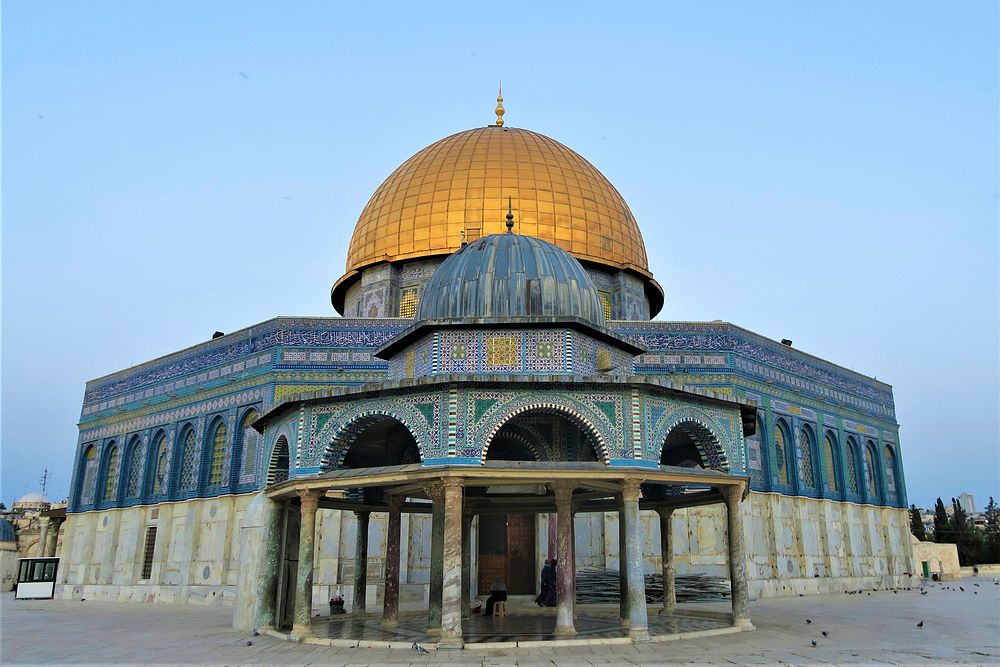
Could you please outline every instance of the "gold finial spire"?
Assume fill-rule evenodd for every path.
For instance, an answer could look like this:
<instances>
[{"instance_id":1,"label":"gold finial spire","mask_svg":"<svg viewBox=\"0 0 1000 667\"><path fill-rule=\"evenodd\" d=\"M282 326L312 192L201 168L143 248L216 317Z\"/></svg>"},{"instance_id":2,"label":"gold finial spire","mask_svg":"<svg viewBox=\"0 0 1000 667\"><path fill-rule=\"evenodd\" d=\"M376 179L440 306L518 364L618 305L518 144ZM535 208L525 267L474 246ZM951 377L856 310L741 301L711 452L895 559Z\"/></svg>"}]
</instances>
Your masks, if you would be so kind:
<instances>
[{"instance_id":1,"label":"gold finial spire","mask_svg":"<svg viewBox=\"0 0 1000 667\"><path fill-rule=\"evenodd\" d=\"M501 82L498 90L497 105L495 112L497 116L496 123L495 121L496 126L503 126L504 122L503 118L505 111L503 105L502 86L502 82Z\"/></svg>"},{"instance_id":2,"label":"gold finial spire","mask_svg":"<svg viewBox=\"0 0 1000 667\"><path fill-rule=\"evenodd\" d=\"M508 212L506 215L506 225L508 233L512 233L514 225L514 216L512 212L512 198L510 195L508 198ZM498 119L498 124L502 124L502 119Z\"/></svg>"}]
</instances>

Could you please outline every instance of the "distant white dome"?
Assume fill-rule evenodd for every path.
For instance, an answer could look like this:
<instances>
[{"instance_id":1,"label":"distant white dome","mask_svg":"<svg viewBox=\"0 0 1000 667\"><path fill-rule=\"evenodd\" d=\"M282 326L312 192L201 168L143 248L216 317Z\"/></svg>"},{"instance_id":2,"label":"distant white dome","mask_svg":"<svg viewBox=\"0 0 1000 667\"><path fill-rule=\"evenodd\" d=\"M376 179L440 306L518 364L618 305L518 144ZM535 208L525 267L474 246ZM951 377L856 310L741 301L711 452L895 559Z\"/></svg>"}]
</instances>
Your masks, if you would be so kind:
<instances>
[{"instance_id":1,"label":"distant white dome","mask_svg":"<svg viewBox=\"0 0 1000 667\"><path fill-rule=\"evenodd\" d=\"M34 505L39 504L48 504L49 502L47 498L40 492L29 492L16 501L15 505L26 504L30 504Z\"/></svg>"}]
</instances>

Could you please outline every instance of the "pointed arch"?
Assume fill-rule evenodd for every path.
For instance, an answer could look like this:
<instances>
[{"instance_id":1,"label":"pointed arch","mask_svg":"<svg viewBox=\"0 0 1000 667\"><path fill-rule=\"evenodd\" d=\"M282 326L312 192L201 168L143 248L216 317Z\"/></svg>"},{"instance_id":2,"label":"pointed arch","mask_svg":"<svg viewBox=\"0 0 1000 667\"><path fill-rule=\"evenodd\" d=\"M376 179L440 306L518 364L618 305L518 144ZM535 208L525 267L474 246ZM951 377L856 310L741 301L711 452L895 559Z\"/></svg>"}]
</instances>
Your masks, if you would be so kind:
<instances>
[{"instance_id":1,"label":"pointed arch","mask_svg":"<svg viewBox=\"0 0 1000 667\"><path fill-rule=\"evenodd\" d=\"M752 483L758 488L765 486L770 480L770 475L765 473L767 460L765 454L765 448L761 444L766 441L766 434L762 420L757 416L756 421L756 428L753 435L744 437L748 470L750 474Z\"/></svg>"},{"instance_id":2,"label":"pointed arch","mask_svg":"<svg viewBox=\"0 0 1000 667\"><path fill-rule=\"evenodd\" d=\"M260 435L251 425L260 415L255 408L249 408L242 414L235 437L238 441L238 447L234 447L234 452L238 452L241 463L238 475L236 475L237 483L245 479L256 475L256 466Z\"/></svg>"},{"instance_id":3,"label":"pointed arch","mask_svg":"<svg viewBox=\"0 0 1000 667\"><path fill-rule=\"evenodd\" d=\"M705 468L730 471L729 450L729 440L724 436L725 431L719 423L703 411L690 406L686 406L664 416L655 428L650 443L649 457L661 461L666 442L672 431L679 427L684 428L695 442Z\"/></svg>"},{"instance_id":4,"label":"pointed arch","mask_svg":"<svg viewBox=\"0 0 1000 667\"><path fill-rule=\"evenodd\" d=\"M789 473L789 453L788 448L791 443L787 422L783 418L779 418L775 423L773 430L773 454L775 477L777 483L783 485L790 485L791 481L791 476Z\"/></svg>"},{"instance_id":5,"label":"pointed arch","mask_svg":"<svg viewBox=\"0 0 1000 667\"><path fill-rule=\"evenodd\" d=\"M125 461L125 467L123 471L123 478L125 482L125 488L123 494L124 500L136 500L141 496L142 486L143 460L143 448L141 438L137 435L133 435L126 448Z\"/></svg>"},{"instance_id":6,"label":"pointed arch","mask_svg":"<svg viewBox=\"0 0 1000 667\"><path fill-rule=\"evenodd\" d=\"M560 416L573 423L590 436L599 460L606 464L610 464L610 453L607 445L599 430L590 418L581 411L571 409L566 406L553 402L545 401L539 401L522 404L505 413L488 431L480 456L480 462L485 464L491 443L501 428L517 416L531 412L545 413Z\"/></svg>"},{"instance_id":7,"label":"pointed arch","mask_svg":"<svg viewBox=\"0 0 1000 667\"><path fill-rule=\"evenodd\" d=\"M277 439L273 448L269 462L267 474L267 484L273 484L287 480L289 476L290 466L290 452L287 437L282 434Z\"/></svg>"},{"instance_id":8,"label":"pointed arch","mask_svg":"<svg viewBox=\"0 0 1000 667\"><path fill-rule=\"evenodd\" d=\"M148 469L148 494L152 497L164 496L168 490L169 456L169 442L167 433L161 428L153 436L150 453Z\"/></svg>"},{"instance_id":9,"label":"pointed arch","mask_svg":"<svg viewBox=\"0 0 1000 667\"><path fill-rule=\"evenodd\" d=\"M885 475L885 495L887 504L895 505L899 505L899 478L897 466L897 459L893 449L890 445L886 444L883 449L883 467Z\"/></svg>"},{"instance_id":10,"label":"pointed arch","mask_svg":"<svg viewBox=\"0 0 1000 667\"><path fill-rule=\"evenodd\" d=\"M180 449L178 459L179 463L175 486L178 493L187 494L196 492L198 488L198 444L194 427L189 423L183 427L178 441Z\"/></svg>"},{"instance_id":11,"label":"pointed arch","mask_svg":"<svg viewBox=\"0 0 1000 667\"><path fill-rule=\"evenodd\" d=\"M111 440L105 448L103 471L103 480L102 489L99 500L102 502L114 501L115 497L115 492L119 467L119 449L116 441Z\"/></svg>"},{"instance_id":12,"label":"pointed arch","mask_svg":"<svg viewBox=\"0 0 1000 667\"><path fill-rule=\"evenodd\" d=\"M359 405L353 410L344 411L336 419L332 419L314 436L314 442L322 446L322 453L319 460L321 469L328 470L339 466L351 445L368 426L363 421L373 418L388 418L399 423L413 439L419 460L424 460L424 448L430 439L426 418L412 405L400 402L390 405L383 401Z\"/></svg>"},{"instance_id":13,"label":"pointed arch","mask_svg":"<svg viewBox=\"0 0 1000 667\"><path fill-rule=\"evenodd\" d=\"M224 470L228 445L228 432L224 418L220 416L213 421L209 429L209 445L206 460L208 473L207 478L207 486L212 487L218 487L224 484Z\"/></svg>"},{"instance_id":14,"label":"pointed arch","mask_svg":"<svg viewBox=\"0 0 1000 667\"><path fill-rule=\"evenodd\" d=\"M803 490L815 490L817 486L817 477L813 452L815 438L812 428L807 424L801 426L797 434L796 447L798 466L797 480Z\"/></svg>"},{"instance_id":15,"label":"pointed arch","mask_svg":"<svg viewBox=\"0 0 1000 667\"><path fill-rule=\"evenodd\" d=\"M822 455L823 463L824 477L827 491L837 495L840 489L839 477L840 475L839 464L840 458L839 445L837 442L836 436L832 430L827 430L824 435L824 439Z\"/></svg>"},{"instance_id":16,"label":"pointed arch","mask_svg":"<svg viewBox=\"0 0 1000 667\"><path fill-rule=\"evenodd\" d=\"M861 491L860 458L860 454L857 441L853 436L848 436L846 456L846 490L855 495L860 495Z\"/></svg>"},{"instance_id":17,"label":"pointed arch","mask_svg":"<svg viewBox=\"0 0 1000 667\"><path fill-rule=\"evenodd\" d=\"M879 501L880 496L880 490L877 460L878 456L876 450L874 441L868 440L865 445L863 453L863 464L865 484L866 500L873 502Z\"/></svg>"},{"instance_id":18,"label":"pointed arch","mask_svg":"<svg viewBox=\"0 0 1000 667\"><path fill-rule=\"evenodd\" d=\"M77 500L78 504L87 505L92 503L96 495L97 473L97 447L95 443L89 443L84 449L80 460L81 462L79 471Z\"/></svg>"},{"instance_id":19,"label":"pointed arch","mask_svg":"<svg viewBox=\"0 0 1000 667\"><path fill-rule=\"evenodd\" d=\"M685 465L695 451L700 461L694 462L701 467L709 469L729 470L729 462L725 451L707 419L700 419L696 416L688 415L680 415L669 422L660 452L659 463L666 465Z\"/></svg>"},{"instance_id":20,"label":"pointed arch","mask_svg":"<svg viewBox=\"0 0 1000 667\"><path fill-rule=\"evenodd\" d=\"M372 428L395 429L397 436L405 438L407 442L393 442L394 447L402 444L403 450L390 462L387 443L383 442L382 459L376 465L392 465L397 464L407 457L415 458L404 451L411 447L416 450L415 460L423 460L416 434L410 426L411 420L392 414L385 410L373 409L359 412L344 422L325 448L321 463L322 470L336 469L346 465L357 467L356 463L349 463L348 457L356 443L360 443ZM380 456L369 452L366 457ZM354 450L356 456L358 450Z\"/></svg>"}]
</instances>

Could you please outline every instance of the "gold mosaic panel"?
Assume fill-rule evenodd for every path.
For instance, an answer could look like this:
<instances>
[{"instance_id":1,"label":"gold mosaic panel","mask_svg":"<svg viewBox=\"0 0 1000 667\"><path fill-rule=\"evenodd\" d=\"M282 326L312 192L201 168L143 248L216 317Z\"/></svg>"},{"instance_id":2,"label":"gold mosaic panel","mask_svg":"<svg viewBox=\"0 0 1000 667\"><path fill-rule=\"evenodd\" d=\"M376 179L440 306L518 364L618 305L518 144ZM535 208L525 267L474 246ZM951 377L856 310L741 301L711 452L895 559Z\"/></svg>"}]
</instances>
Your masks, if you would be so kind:
<instances>
[{"instance_id":1,"label":"gold mosaic panel","mask_svg":"<svg viewBox=\"0 0 1000 667\"><path fill-rule=\"evenodd\" d=\"M421 150L395 170L375 191L359 218L348 249L347 272L382 261L392 261L451 253L459 247L464 231L470 240L482 235L503 232L508 196L512 198L517 232L552 242L579 258L616 268L630 268L648 274L647 256L638 226L623 197L595 167L569 148L541 134L517 128L491 126L459 132Z\"/></svg>"},{"instance_id":2,"label":"gold mosaic panel","mask_svg":"<svg viewBox=\"0 0 1000 667\"><path fill-rule=\"evenodd\" d=\"M402 290L401 293L399 311L399 317L404 318L413 318L416 314L419 301L419 287L410 287Z\"/></svg>"},{"instance_id":3,"label":"gold mosaic panel","mask_svg":"<svg viewBox=\"0 0 1000 667\"><path fill-rule=\"evenodd\" d=\"M518 341L517 337L509 336L492 336L487 339L486 359L489 366L514 366L518 364Z\"/></svg>"}]
</instances>

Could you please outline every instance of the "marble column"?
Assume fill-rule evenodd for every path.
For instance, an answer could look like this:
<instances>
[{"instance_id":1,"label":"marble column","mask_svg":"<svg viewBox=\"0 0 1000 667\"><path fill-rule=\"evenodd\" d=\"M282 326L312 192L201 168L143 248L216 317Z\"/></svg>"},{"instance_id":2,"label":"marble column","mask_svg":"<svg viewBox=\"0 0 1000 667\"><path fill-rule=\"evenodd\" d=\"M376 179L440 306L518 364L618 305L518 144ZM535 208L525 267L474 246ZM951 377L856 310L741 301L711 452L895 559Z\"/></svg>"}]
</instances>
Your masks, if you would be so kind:
<instances>
[{"instance_id":1,"label":"marble column","mask_svg":"<svg viewBox=\"0 0 1000 667\"><path fill-rule=\"evenodd\" d=\"M57 555L58 541L59 532L64 521L61 519L51 520L51 525L48 537L48 544L47 546L46 555L53 557Z\"/></svg>"},{"instance_id":2,"label":"marble column","mask_svg":"<svg viewBox=\"0 0 1000 667\"><path fill-rule=\"evenodd\" d=\"M471 572L472 560L471 539L473 515L471 513L465 512L462 518L462 619L469 618L471 614Z\"/></svg>"},{"instance_id":3,"label":"marble column","mask_svg":"<svg viewBox=\"0 0 1000 667\"><path fill-rule=\"evenodd\" d=\"M366 610L367 571L368 557L368 544L370 517L370 511L355 511L356 519L356 538L352 612L357 615L364 615Z\"/></svg>"},{"instance_id":4,"label":"marble column","mask_svg":"<svg viewBox=\"0 0 1000 667\"><path fill-rule=\"evenodd\" d=\"M48 517L39 517L40 529L39 537L37 542L36 557L43 557L48 556L47 549L49 526L50 521Z\"/></svg>"},{"instance_id":5,"label":"marble column","mask_svg":"<svg viewBox=\"0 0 1000 667\"><path fill-rule=\"evenodd\" d=\"M676 599L675 580L676 570L674 560L673 547L672 508L657 508L659 518L661 551L661 568L664 592L662 613L673 614L676 609Z\"/></svg>"},{"instance_id":6,"label":"marble column","mask_svg":"<svg viewBox=\"0 0 1000 667\"><path fill-rule=\"evenodd\" d=\"M393 626L398 623L400 572L401 526L401 508L405 498L401 496L387 496L388 514L385 551L385 574L384 597L382 624Z\"/></svg>"},{"instance_id":7,"label":"marble column","mask_svg":"<svg viewBox=\"0 0 1000 667\"><path fill-rule=\"evenodd\" d=\"M425 487L425 492L432 502L432 528L428 615L427 632L433 634L439 633L441 628L441 616L444 537L444 492L442 484L436 483Z\"/></svg>"},{"instance_id":8,"label":"marble column","mask_svg":"<svg viewBox=\"0 0 1000 667\"><path fill-rule=\"evenodd\" d=\"M444 511L443 574L441 613L441 631L437 649L459 649L463 647L462 623L462 604L463 534L463 483L461 479L449 478L444 481Z\"/></svg>"},{"instance_id":9,"label":"marble column","mask_svg":"<svg viewBox=\"0 0 1000 667\"><path fill-rule=\"evenodd\" d=\"M618 498L619 504L618 520L619 552L619 598L620 602L619 609L620 624L624 627L628 627L630 621L628 609L628 576L627 563L625 555L627 550L625 524L624 505L619 494Z\"/></svg>"},{"instance_id":10,"label":"marble column","mask_svg":"<svg viewBox=\"0 0 1000 667\"><path fill-rule=\"evenodd\" d=\"M740 508L743 492L741 484L722 488L727 509L729 558L733 620L733 625L746 629L753 629L749 616L749 601L742 519Z\"/></svg>"},{"instance_id":11,"label":"marble column","mask_svg":"<svg viewBox=\"0 0 1000 667\"><path fill-rule=\"evenodd\" d=\"M295 587L295 601L292 634L300 638L312 635L311 619L313 588L313 579L316 517L320 495L312 491L300 491L301 511L298 563Z\"/></svg>"},{"instance_id":12,"label":"marble column","mask_svg":"<svg viewBox=\"0 0 1000 667\"><path fill-rule=\"evenodd\" d=\"M629 634L634 642L649 641L647 610L646 606L642 548L643 544L638 504L641 480L637 479L625 479L622 488L623 511L625 519L626 549L628 591Z\"/></svg>"},{"instance_id":13,"label":"marble column","mask_svg":"<svg viewBox=\"0 0 1000 667\"><path fill-rule=\"evenodd\" d=\"M574 618L574 569L572 543L572 500L574 488L572 482L558 482L552 485L555 496L557 512L557 579L556 583L557 603L555 635L571 635L576 634Z\"/></svg>"}]
</instances>

